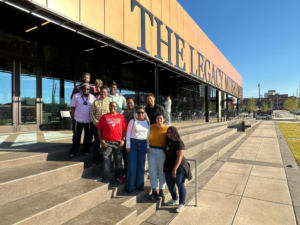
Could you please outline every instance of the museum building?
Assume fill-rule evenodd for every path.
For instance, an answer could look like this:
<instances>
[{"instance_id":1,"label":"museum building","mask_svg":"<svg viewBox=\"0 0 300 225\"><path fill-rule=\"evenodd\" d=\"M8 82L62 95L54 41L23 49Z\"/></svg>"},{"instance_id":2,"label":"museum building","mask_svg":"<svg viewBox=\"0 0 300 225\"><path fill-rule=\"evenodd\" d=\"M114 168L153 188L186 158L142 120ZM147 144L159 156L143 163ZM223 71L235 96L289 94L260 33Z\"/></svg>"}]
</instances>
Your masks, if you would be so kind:
<instances>
[{"instance_id":1,"label":"museum building","mask_svg":"<svg viewBox=\"0 0 300 225\"><path fill-rule=\"evenodd\" d=\"M192 119L191 115L197 115L205 121L221 121L221 109L228 109L228 101L233 98L242 99L243 88L242 77L176 0L0 0L0 77L0 133L35 131L49 129L63 129L61 121L60 112L70 110L70 96L75 85L80 84L84 72L91 73L91 85L97 79L101 79L106 86L111 81L116 81L119 85L119 91L126 97L133 97L137 105L146 105L146 93L154 93L159 104L163 103L168 95L172 100L172 112L175 118L180 112L184 120Z\"/></svg>"}]
</instances>

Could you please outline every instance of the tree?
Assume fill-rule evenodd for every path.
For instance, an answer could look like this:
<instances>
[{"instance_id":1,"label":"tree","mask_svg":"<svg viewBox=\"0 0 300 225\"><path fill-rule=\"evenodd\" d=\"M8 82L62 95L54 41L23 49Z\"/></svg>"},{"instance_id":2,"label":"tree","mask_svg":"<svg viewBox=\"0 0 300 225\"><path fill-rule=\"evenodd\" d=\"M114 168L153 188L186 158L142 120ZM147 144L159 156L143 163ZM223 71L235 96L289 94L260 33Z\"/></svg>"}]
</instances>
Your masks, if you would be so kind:
<instances>
[{"instance_id":1,"label":"tree","mask_svg":"<svg viewBox=\"0 0 300 225\"><path fill-rule=\"evenodd\" d=\"M289 111L294 110L298 108L298 102L296 98L295 97L291 97L289 98L286 100L285 100L284 104L284 108Z\"/></svg>"},{"instance_id":2,"label":"tree","mask_svg":"<svg viewBox=\"0 0 300 225\"><path fill-rule=\"evenodd\" d=\"M254 98L253 97L249 99L248 103L246 109L247 107L247 111L254 112L258 111L257 110L257 106Z\"/></svg>"},{"instance_id":3,"label":"tree","mask_svg":"<svg viewBox=\"0 0 300 225\"><path fill-rule=\"evenodd\" d=\"M272 99L268 99L267 104L267 105L269 108L273 108L274 104L273 100Z\"/></svg>"},{"instance_id":4,"label":"tree","mask_svg":"<svg viewBox=\"0 0 300 225\"><path fill-rule=\"evenodd\" d=\"M263 101L261 111L263 112L267 112L269 109L268 105L264 102Z\"/></svg>"}]
</instances>

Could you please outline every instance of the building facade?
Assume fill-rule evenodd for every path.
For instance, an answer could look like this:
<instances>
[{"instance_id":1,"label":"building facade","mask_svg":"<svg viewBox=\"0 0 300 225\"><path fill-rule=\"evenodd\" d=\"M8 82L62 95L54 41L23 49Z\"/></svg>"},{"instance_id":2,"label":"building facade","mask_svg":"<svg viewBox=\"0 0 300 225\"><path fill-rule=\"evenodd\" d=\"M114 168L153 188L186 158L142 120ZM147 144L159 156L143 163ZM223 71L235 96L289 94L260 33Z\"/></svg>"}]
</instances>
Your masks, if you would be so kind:
<instances>
[{"instance_id":1,"label":"building facade","mask_svg":"<svg viewBox=\"0 0 300 225\"><path fill-rule=\"evenodd\" d=\"M241 76L224 56L197 25L176 0L30 0L1 0L0 5L0 15L2 23L0 29L0 133L10 132L33 131L41 129L59 129L61 124L60 111L71 110L69 105L71 93L75 85L81 83L81 77L84 72L89 72L92 76L91 83L100 78L106 86L111 81L116 81L122 94L126 97L133 97L138 105L146 105L145 95L150 92L154 93L158 103L162 103L168 95L172 97L172 113L182 112L188 116L190 112L205 111L205 120L209 122L210 116L221 117L220 109L228 107L228 99L234 97L238 99L242 98L243 85Z\"/></svg>"}]
</instances>

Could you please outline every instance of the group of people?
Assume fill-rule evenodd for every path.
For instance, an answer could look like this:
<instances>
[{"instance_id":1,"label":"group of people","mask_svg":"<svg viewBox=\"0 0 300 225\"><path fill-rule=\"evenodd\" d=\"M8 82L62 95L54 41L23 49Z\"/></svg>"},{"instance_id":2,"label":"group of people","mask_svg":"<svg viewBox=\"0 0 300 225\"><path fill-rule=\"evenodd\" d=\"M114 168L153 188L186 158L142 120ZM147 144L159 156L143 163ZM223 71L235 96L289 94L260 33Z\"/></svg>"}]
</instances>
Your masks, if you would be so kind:
<instances>
[{"instance_id":1,"label":"group of people","mask_svg":"<svg viewBox=\"0 0 300 225\"><path fill-rule=\"evenodd\" d=\"M102 182L109 184L111 159L114 158L116 179L120 182L125 182L126 177L126 190L129 194L135 189L140 190L144 190L144 179L146 156L148 153L148 165L150 182L152 191L149 197L150 200L164 198L164 192L166 183L172 196L172 200L166 205L178 205L177 212L181 212L185 206L186 189L184 184L186 179L192 179L189 165L187 161L184 157L184 151L185 147L176 128L171 126L165 125L165 118L168 118L168 123L170 123L171 100L169 98L165 103L167 111L161 106L155 103L155 96L151 93L147 94L146 99L148 104L145 108L140 106L136 106L133 98L129 97L126 99L119 93L117 93L118 86L116 82L111 82L109 88L103 85L102 80L96 79L94 87L89 84L90 78L90 73L83 73L83 83L75 87L71 97L71 116L73 119L73 143L69 155L72 159L78 152L81 138L82 130L84 130L84 136L83 151L84 155L89 155L90 145L94 136L93 149L93 165L97 165L100 159L102 160L103 168ZM179 196L177 196L175 184L177 185ZM122 158L124 161L124 170L122 166Z\"/></svg>"}]
</instances>

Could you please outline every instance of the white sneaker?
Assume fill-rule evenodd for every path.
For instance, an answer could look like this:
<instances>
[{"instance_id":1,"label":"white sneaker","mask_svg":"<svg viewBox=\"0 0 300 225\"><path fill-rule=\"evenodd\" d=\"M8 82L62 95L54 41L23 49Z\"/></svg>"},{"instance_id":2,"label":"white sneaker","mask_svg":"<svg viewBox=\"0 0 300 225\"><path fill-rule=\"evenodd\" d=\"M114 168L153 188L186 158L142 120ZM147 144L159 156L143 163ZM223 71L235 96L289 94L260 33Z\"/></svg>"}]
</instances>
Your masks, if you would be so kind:
<instances>
[{"instance_id":1,"label":"white sneaker","mask_svg":"<svg viewBox=\"0 0 300 225\"><path fill-rule=\"evenodd\" d=\"M176 200L172 200L167 203L167 206L171 206L178 205L179 204L179 200L178 199Z\"/></svg>"},{"instance_id":2,"label":"white sneaker","mask_svg":"<svg viewBox=\"0 0 300 225\"><path fill-rule=\"evenodd\" d=\"M69 157L72 158L76 155L73 154L70 154Z\"/></svg>"},{"instance_id":3,"label":"white sneaker","mask_svg":"<svg viewBox=\"0 0 300 225\"><path fill-rule=\"evenodd\" d=\"M179 204L178 208L176 210L177 213L181 213L185 208L186 207L182 204Z\"/></svg>"}]
</instances>

